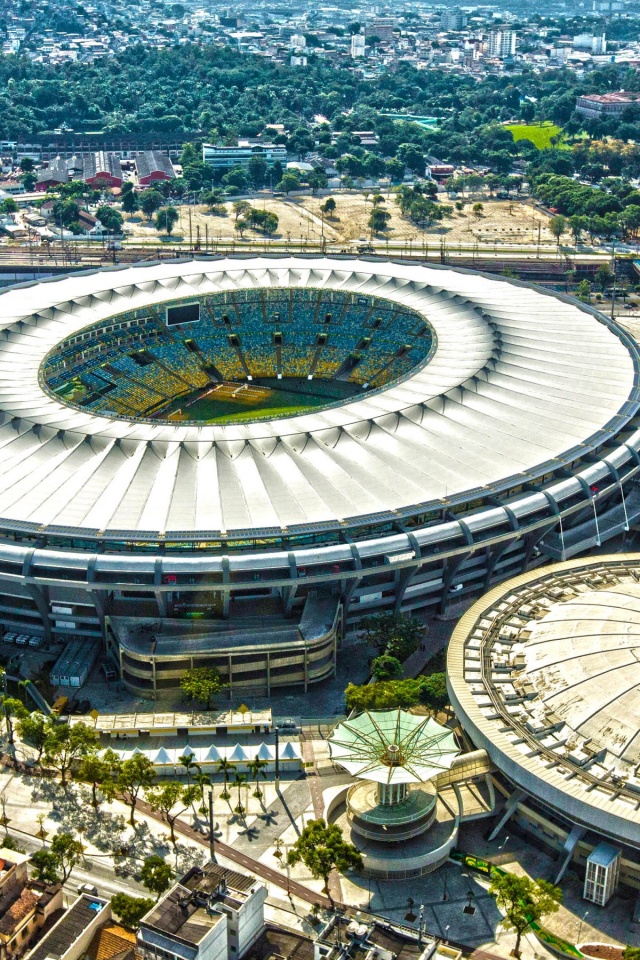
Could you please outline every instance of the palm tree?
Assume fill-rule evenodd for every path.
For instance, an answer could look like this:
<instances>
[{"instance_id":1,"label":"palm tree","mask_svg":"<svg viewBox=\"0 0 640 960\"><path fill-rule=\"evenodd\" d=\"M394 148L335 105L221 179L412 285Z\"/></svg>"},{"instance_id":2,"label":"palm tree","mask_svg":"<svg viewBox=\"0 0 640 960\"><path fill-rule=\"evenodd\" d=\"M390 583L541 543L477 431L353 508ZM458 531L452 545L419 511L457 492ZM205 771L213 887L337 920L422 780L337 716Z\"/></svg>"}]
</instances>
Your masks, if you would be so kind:
<instances>
[{"instance_id":1,"label":"palm tree","mask_svg":"<svg viewBox=\"0 0 640 960\"><path fill-rule=\"evenodd\" d=\"M205 787L207 786L211 787L211 779L209 775L200 771L194 776L195 783L200 787L201 797L201 807L200 809L202 813L206 813L205 794Z\"/></svg>"},{"instance_id":2,"label":"palm tree","mask_svg":"<svg viewBox=\"0 0 640 960\"><path fill-rule=\"evenodd\" d=\"M268 761L260 759L258 755L256 755L250 766L250 773L255 782L255 789L253 793L254 798L262 799L263 794L260 788L259 781L260 778L266 779L266 774L265 769L268 765Z\"/></svg>"},{"instance_id":3,"label":"palm tree","mask_svg":"<svg viewBox=\"0 0 640 960\"><path fill-rule=\"evenodd\" d=\"M236 769L236 765L225 758L223 758L217 762L217 771L223 775L224 779L224 789L220 797L224 800L228 800L230 796L228 789L229 774Z\"/></svg>"},{"instance_id":4,"label":"palm tree","mask_svg":"<svg viewBox=\"0 0 640 960\"><path fill-rule=\"evenodd\" d=\"M245 809L241 801L241 791L242 787L247 781L247 775L236 772L233 784L233 786L237 788L238 792L238 803L234 811L243 817Z\"/></svg>"},{"instance_id":5,"label":"palm tree","mask_svg":"<svg viewBox=\"0 0 640 960\"><path fill-rule=\"evenodd\" d=\"M191 773L195 767L195 769L200 770L200 766L194 758L193 754L187 755L185 754L178 758L178 762L184 769L186 773L188 783L190 783L191 777Z\"/></svg>"}]
</instances>

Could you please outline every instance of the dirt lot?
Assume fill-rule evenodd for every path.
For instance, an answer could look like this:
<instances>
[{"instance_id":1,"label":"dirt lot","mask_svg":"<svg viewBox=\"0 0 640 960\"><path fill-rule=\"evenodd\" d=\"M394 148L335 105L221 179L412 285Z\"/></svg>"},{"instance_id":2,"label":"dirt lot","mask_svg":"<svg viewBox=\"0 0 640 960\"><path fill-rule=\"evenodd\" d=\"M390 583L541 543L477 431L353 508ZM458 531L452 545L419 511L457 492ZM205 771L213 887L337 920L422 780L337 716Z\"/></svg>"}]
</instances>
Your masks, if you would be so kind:
<instances>
[{"instance_id":1,"label":"dirt lot","mask_svg":"<svg viewBox=\"0 0 640 960\"><path fill-rule=\"evenodd\" d=\"M385 208L392 216L388 229L374 239L395 244L411 240L445 242L449 245L498 244L533 245L540 239L543 246L556 246L549 229L549 217L523 202L484 200L482 213L477 217L472 210L473 202L466 203L463 211L452 210L452 214L439 224L424 230L402 217L391 193L386 197ZM335 194L336 208L333 217L322 220L320 207L325 198L306 197L283 199L260 198L253 201L254 206L273 212L280 218L276 238L284 240L307 240L319 242L323 235L329 243L346 243L371 239L367 223L372 204L362 194ZM232 204L227 203L227 216L212 215L205 207L179 207L180 219L174 231L173 239L205 243L239 239L234 229L235 219ZM158 235L152 222L137 214L126 220L126 233L133 238L157 241ZM263 238L260 233L248 230L244 239Z\"/></svg>"}]
</instances>

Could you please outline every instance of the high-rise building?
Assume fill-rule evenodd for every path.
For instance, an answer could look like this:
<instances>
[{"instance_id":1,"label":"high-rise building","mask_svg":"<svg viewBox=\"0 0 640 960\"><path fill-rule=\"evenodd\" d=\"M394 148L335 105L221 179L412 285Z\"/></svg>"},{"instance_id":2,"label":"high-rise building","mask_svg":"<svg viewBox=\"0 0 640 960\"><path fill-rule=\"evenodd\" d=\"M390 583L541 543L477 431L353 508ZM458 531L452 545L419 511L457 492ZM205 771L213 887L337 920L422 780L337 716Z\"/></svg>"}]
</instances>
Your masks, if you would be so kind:
<instances>
[{"instance_id":1,"label":"high-rise building","mask_svg":"<svg viewBox=\"0 0 640 960\"><path fill-rule=\"evenodd\" d=\"M356 58L365 57L365 36L362 34L356 34L351 37L351 57L355 59Z\"/></svg>"},{"instance_id":2,"label":"high-rise building","mask_svg":"<svg viewBox=\"0 0 640 960\"><path fill-rule=\"evenodd\" d=\"M492 31L489 35L487 47L487 55L491 58L504 59L513 56L516 50L516 44L517 36L514 30L502 29Z\"/></svg>"},{"instance_id":3,"label":"high-rise building","mask_svg":"<svg viewBox=\"0 0 640 960\"><path fill-rule=\"evenodd\" d=\"M367 27L367 31L370 36L377 36L383 42L391 42L393 39L393 33L396 26L395 21L391 18L376 18L368 22Z\"/></svg>"},{"instance_id":4,"label":"high-rise building","mask_svg":"<svg viewBox=\"0 0 640 960\"><path fill-rule=\"evenodd\" d=\"M467 25L468 20L467 15L458 9L452 9L443 12L441 16L441 26L443 30L452 31L459 31L464 29Z\"/></svg>"}]
</instances>

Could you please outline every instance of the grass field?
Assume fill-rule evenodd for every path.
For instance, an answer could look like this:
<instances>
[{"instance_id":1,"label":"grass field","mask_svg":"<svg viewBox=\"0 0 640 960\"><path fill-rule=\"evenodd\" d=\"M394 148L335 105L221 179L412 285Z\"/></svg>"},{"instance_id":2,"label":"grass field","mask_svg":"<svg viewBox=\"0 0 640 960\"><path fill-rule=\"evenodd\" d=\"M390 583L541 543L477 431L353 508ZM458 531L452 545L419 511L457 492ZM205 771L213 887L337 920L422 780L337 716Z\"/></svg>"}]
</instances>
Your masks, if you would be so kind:
<instances>
[{"instance_id":1,"label":"grass field","mask_svg":"<svg viewBox=\"0 0 640 960\"><path fill-rule=\"evenodd\" d=\"M540 124L516 124L505 126L511 132L516 142L525 139L529 140L540 150L545 149L551 146L551 138L556 136L561 133L561 128L553 123L547 122Z\"/></svg>"}]
</instances>

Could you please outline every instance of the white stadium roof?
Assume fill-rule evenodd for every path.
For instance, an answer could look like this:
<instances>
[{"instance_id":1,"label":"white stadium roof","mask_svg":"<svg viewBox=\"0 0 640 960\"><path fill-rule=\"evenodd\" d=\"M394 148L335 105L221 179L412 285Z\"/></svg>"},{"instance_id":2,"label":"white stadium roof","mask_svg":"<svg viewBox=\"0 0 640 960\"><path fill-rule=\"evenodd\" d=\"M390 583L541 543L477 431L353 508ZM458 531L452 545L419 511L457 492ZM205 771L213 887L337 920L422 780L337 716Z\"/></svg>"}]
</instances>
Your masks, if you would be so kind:
<instances>
[{"instance_id":1,"label":"white stadium roof","mask_svg":"<svg viewBox=\"0 0 640 960\"><path fill-rule=\"evenodd\" d=\"M524 285L449 269L352 259L253 258L126 266L25 285L0 293L0 446L3 468L0 478L0 516L8 521L107 531L223 531L330 524L407 508L507 480L561 457L606 427L624 406L634 387L634 363L625 345L607 325L579 306ZM99 321L139 307L220 291L288 286L343 290L386 298L424 314L436 333L436 348L431 361L391 386L310 414L235 425L178 425L90 414L64 404L42 386L41 370L45 357L62 340Z\"/></svg>"}]
</instances>

